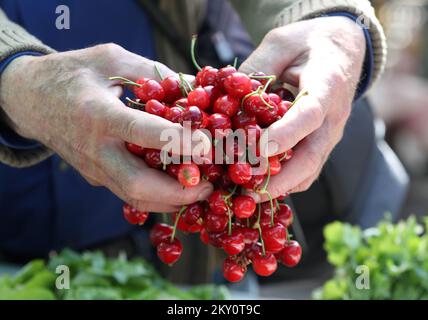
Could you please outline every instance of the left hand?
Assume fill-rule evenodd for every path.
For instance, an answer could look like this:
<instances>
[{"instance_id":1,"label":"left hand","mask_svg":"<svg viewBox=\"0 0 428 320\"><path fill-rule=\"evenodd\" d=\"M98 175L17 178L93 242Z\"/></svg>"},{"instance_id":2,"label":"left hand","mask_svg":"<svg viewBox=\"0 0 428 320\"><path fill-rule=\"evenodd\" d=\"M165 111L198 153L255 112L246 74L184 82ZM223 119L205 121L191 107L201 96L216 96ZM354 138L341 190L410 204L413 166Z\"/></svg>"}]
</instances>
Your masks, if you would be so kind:
<instances>
[{"instance_id":1,"label":"left hand","mask_svg":"<svg viewBox=\"0 0 428 320\"><path fill-rule=\"evenodd\" d=\"M271 178L267 190L275 198L287 192L299 192L307 190L318 177L325 162L337 143L341 140L346 122L350 114L351 107L359 80L365 55L366 44L363 29L347 17L323 17L291 24L274 29L267 34L260 45L242 65L240 71L247 73L261 71L268 75L276 75L279 81L288 83L302 90L307 90L309 94L303 97L287 112L283 118L270 126L263 134L268 134L269 148L260 147L262 154L270 156L282 153L294 147L294 157L288 161L279 174ZM251 194L258 201L268 201L266 195Z\"/></svg>"}]
</instances>

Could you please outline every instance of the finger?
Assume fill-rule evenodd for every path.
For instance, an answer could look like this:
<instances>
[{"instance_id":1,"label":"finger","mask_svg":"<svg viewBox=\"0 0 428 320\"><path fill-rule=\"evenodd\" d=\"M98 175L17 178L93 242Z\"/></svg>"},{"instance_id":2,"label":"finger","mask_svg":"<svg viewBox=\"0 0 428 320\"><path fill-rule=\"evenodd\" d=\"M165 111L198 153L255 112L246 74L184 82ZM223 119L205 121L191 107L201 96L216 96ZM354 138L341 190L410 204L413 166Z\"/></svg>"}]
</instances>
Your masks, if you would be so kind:
<instances>
[{"instance_id":1,"label":"finger","mask_svg":"<svg viewBox=\"0 0 428 320\"><path fill-rule=\"evenodd\" d=\"M189 204L198 201L206 200L213 190L212 185L206 181L201 181L197 186L190 188L184 188L177 181L161 171L150 168L140 159L130 154L122 144L118 144L106 147L101 156L101 161L105 171L128 198L143 201L147 201L177 206ZM116 155L113 158L112 154Z\"/></svg>"},{"instance_id":2,"label":"finger","mask_svg":"<svg viewBox=\"0 0 428 320\"><path fill-rule=\"evenodd\" d=\"M267 189L271 197L275 198L292 190L319 173L328 156L336 143L340 139L338 134L331 132L331 126L327 125L321 128L317 131L309 136L295 147L295 152L292 159L286 162L280 173L270 178ZM252 192L247 193L258 202L262 202L270 200L267 195L259 194Z\"/></svg>"},{"instance_id":3,"label":"finger","mask_svg":"<svg viewBox=\"0 0 428 320\"><path fill-rule=\"evenodd\" d=\"M211 142L208 136L199 130L184 130L183 126L177 123L173 123L165 119L152 114L130 108L125 107L122 102L113 95L107 95L104 93L103 100L96 100L91 103L92 115L99 114L98 118L96 118L98 125L105 128L105 133L110 136L119 138L124 141L130 142L146 148L151 148L160 150L164 147L175 154L192 155L193 150L192 145L199 145L199 150L210 151ZM98 93L93 92L94 95Z\"/></svg>"},{"instance_id":4,"label":"finger","mask_svg":"<svg viewBox=\"0 0 428 320\"><path fill-rule=\"evenodd\" d=\"M261 154L268 157L285 152L293 148L296 144L316 130L322 125L324 118L324 113L322 108L317 99L310 95L307 95L300 98L282 118L267 128L263 133L260 140L260 148Z\"/></svg>"}]
</instances>

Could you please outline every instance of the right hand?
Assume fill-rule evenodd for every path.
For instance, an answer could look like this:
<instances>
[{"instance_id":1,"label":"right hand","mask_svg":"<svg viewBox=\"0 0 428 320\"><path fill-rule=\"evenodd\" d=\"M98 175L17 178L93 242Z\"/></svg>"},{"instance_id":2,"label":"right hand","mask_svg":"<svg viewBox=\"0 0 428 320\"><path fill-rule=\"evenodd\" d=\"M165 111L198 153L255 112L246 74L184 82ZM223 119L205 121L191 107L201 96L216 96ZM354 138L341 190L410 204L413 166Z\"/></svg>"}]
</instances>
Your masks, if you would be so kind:
<instances>
[{"instance_id":1,"label":"right hand","mask_svg":"<svg viewBox=\"0 0 428 320\"><path fill-rule=\"evenodd\" d=\"M155 212L172 212L178 210L180 206L207 198L212 191L212 186L204 180L196 187L183 189L177 181L160 171L150 168L140 159L129 153L125 147L124 140L144 147L160 149L166 143L160 141L160 134L165 129L175 129L181 131L182 127L162 118L126 107L119 99L122 89L118 82L109 81L108 77L118 75L134 80L145 77L159 80L155 72L155 62L129 52L115 44L105 44L86 49L52 54L40 57L24 56L15 59L0 76L0 104L7 115L15 131L24 137L37 140L56 152L66 161L79 171L91 185L105 186L122 199L139 210ZM156 63L163 75L175 75L175 73L162 64Z\"/></svg>"}]
</instances>

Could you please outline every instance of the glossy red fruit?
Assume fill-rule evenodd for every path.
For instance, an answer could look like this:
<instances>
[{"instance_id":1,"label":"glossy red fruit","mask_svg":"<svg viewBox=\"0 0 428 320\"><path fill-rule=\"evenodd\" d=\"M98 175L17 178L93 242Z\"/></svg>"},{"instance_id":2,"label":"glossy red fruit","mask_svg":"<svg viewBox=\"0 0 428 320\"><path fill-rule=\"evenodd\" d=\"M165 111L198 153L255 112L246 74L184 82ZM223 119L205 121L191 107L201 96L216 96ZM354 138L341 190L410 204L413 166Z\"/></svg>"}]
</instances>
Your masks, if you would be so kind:
<instances>
[{"instance_id":1,"label":"glossy red fruit","mask_svg":"<svg viewBox=\"0 0 428 320\"><path fill-rule=\"evenodd\" d=\"M279 160L278 156L271 156L273 157L269 157L268 162L269 160L269 164L270 174L272 176L277 175L281 170L281 164Z\"/></svg>"},{"instance_id":2,"label":"glossy red fruit","mask_svg":"<svg viewBox=\"0 0 428 320\"><path fill-rule=\"evenodd\" d=\"M244 236L244 241L246 245L250 245L255 243L258 241L259 237L259 233L257 229L250 228L246 227L241 228L241 230Z\"/></svg>"},{"instance_id":3,"label":"glossy red fruit","mask_svg":"<svg viewBox=\"0 0 428 320\"><path fill-rule=\"evenodd\" d=\"M232 120L233 128L234 130L238 129L242 129L248 126L249 125L255 125L257 124L257 120L255 116L249 114L244 111L240 111L237 115L234 116Z\"/></svg>"},{"instance_id":4,"label":"glossy red fruit","mask_svg":"<svg viewBox=\"0 0 428 320\"><path fill-rule=\"evenodd\" d=\"M166 76L160 83L160 84L164 91L165 96L164 97L164 101L168 103L171 103L182 97L182 94L180 88L180 84L179 80L172 76Z\"/></svg>"},{"instance_id":5,"label":"glossy red fruit","mask_svg":"<svg viewBox=\"0 0 428 320\"><path fill-rule=\"evenodd\" d=\"M189 105L193 105L198 107L199 109L203 110L207 109L210 105L210 98L206 91L202 87L198 87L189 93L187 97Z\"/></svg>"},{"instance_id":6,"label":"glossy red fruit","mask_svg":"<svg viewBox=\"0 0 428 320\"><path fill-rule=\"evenodd\" d=\"M262 244L259 242L255 242L257 243L248 244L245 249L245 254L248 259L252 261L257 257L260 256L264 255L263 254Z\"/></svg>"},{"instance_id":7,"label":"glossy red fruit","mask_svg":"<svg viewBox=\"0 0 428 320\"><path fill-rule=\"evenodd\" d=\"M205 91L208 95L210 99L210 108L204 111L206 111L210 110L210 109L218 98L224 94L222 92L218 87L210 85L208 86L203 87Z\"/></svg>"},{"instance_id":8,"label":"glossy red fruit","mask_svg":"<svg viewBox=\"0 0 428 320\"><path fill-rule=\"evenodd\" d=\"M265 179L265 176L263 175L253 175L250 180L250 181L242 185L242 187L248 189L253 190L257 190L262 187Z\"/></svg>"},{"instance_id":9,"label":"glossy red fruit","mask_svg":"<svg viewBox=\"0 0 428 320\"><path fill-rule=\"evenodd\" d=\"M229 117L230 118L234 116L239 110L240 106L240 101L237 99L229 95L223 95L216 100L214 104L213 111L215 113L221 113Z\"/></svg>"},{"instance_id":10,"label":"glossy red fruit","mask_svg":"<svg viewBox=\"0 0 428 320\"><path fill-rule=\"evenodd\" d=\"M229 255L234 255L238 254L245 249L245 241L243 233L238 229L233 229L231 234L230 235L226 235L223 239L222 246L223 250Z\"/></svg>"},{"instance_id":11,"label":"glossy red fruit","mask_svg":"<svg viewBox=\"0 0 428 320\"><path fill-rule=\"evenodd\" d=\"M230 282L238 282L244 278L246 272L246 268L230 257L227 258L226 258L223 264L223 274L226 280Z\"/></svg>"},{"instance_id":12,"label":"glossy red fruit","mask_svg":"<svg viewBox=\"0 0 428 320\"><path fill-rule=\"evenodd\" d=\"M263 86L261 82L257 80L253 79L251 79L252 87L252 91L256 91L259 87Z\"/></svg>"},{"instance_id":13,"label":"glossy red fruit","mask_svg":"<svg viewBox=\"0 0 428 320\"><path fill-rule=\"evenodd\" d=\"M277 223L272 226L269 225L262 227L262 236L264 243L266 251L272 253L277 253L283 249L287 241L287 229L281 224Z\"/></svg>"},{"instance_id":14,"label":"glossy red fruit","mask_svg":"<svg viewBox=\"0 0 428 320\"><path fill-rule=\"evenodd\" d=\"M223 215L215 214L211 212L209 212L205 215L204 220L204 225L208 232L213 232L215 233L220 232L226 229L228 222L228 217L227 215Z\"/></svg>"},{"instance_id":15,"label":"glossy red fruit","mask_svg":"<svg viewBox=\"0 0 428 320\"><path fill-rule=\"evenodd\" d=\"M201 231L202 227L202 226L199 222L192 225L187 224L183 219L181 215L179 219L178 218L177 229L182 231L185 233L197 233ZM173 215L173 221L175 221L177 217L178 212L175 212Z\"/></svg>"},{"instance_id":16,"label":"glossy red fruit","mask_svg":"<svg viewBox=\"0 0 428 320\"><path fill-rule=\"evenodd\" d=\"M239 143L239 141L236 137L233 141L228 140L224 142L224 155L225 159L227 162L225 163L237 162L241 160L242 159L243 160L246 153L246 147L244 143Z\"/></svg>"},{"instance_id":17,"label":"glossy red fruit","mask_svg":"<svg viewBox=\"0 0 428 320\"><path fill-rule=\"evenodd\" d=\"M221 248L222 246L223 240L227 233L226 231L214 232L212 232L208 230L206 230L208 235L209 240L209 244L217 248Z\"/></svg>"},{"instance_id":18,"label":"glossy red fruit","mask_svg":"<svg viewBox=\"0 0 428 320\"><path fill-rule=\"evenodd\" d=\"M252 92L252 86L251 79L246 74L239 72L235 72L227 77L224 81L223 85L226 92L227 92L232 96L239 99L243 98L243 97L251 92Z\"/></svg>"},{"instance_id":19,"label":"glossy red fruit","mask_svg":"<svg viewBox=\"0 0 428 320\"><path fill-rule=\"evenodd\" d=\"M215 113L210 115L208 121L209 121L208 128L210 131L213 138L221 138L227 135L228 134L227 130L232 128L232 126L231 121L229 117L223 114L219 113Z\"/></svg>"},{"instance_id":20,"label":"glossy red fruit","mask_svg":"<svg viewBox=\"0 0 428 320\"><path fill-rule=\"evenodd\" d=\"M128 204L124 204L123 209L123 213L125 218L130 224L137 225L143 225L147 219L149 215L149 213L144 211L140 211L134 208Z\"/></svg>"},{"instance_id":21,"label":"glossy red fruit","mask_svg":"<svg viewBox=\"0 0 428 320\"><path fill-rule=\"evenodd\" d=\"M172 107L179 107L183 109L185 109L189 106L188 99L186 98L181 98L177 100L172 104Z\"/></svg>"},{"instance_id":22,"label":"glossy red fruit","mask_svg":"<svg viewBox=\"0 0 428 320\"><path fill-rule=\"evenodd\" d=\"M256 116L262 112L267 110L269 108L268 103L269 105L269 98L267 94L265 93L261 93L263 94L257 94L246 97L244 101L243 102L243 109L247 114L252 115L256 115Z\"/></svg>"},{"instance_id":23,"label":"glossy red fruit","mask_svg":"<svg viewBox=\"0 0 428 320\"><path fill-rule=\"evenodd\" d=\"M220 190L215 190L210 196L208 199L208 203L210 208L211 209L213 214L219 215L223 215L227 216L228 214L228 206L226 202L225 198L228 194L227 192Z\"/></svg>"},{"instance_id":24,"label":"glossy red fruit","mask_svg":"<svg viewBox=\"0 0 428 320\"><path fill-rule=\"evenodd\" d=\"M149 79L142 84L141 88L134 90L135 95L144 103L152 99L158 100L159 101L163 101L165 95L164 91L162 87L157 81L150 79Z\"/></svg>"},{"instance_id":25,"label":"glossy red fruit","mask_svg":"<svg viewBox=\"0 0 428 320\"><path fill-rule=\"evenodd\" d=\"M178 174L178 170L180 166L179 164L170 164L166 166L166 171L168 175L174 178L177 178Z\"/></svg>"},{"instance_id":26,"label":"glossy red fruit","mask_svg":"<svg viewBox=\"0 0 428 320\"><path fill-rule=\"evenodd\" d=\"M164 263L170 265L176 262L180 257L183 250L183 246L178 238L175 238L172 240L172 242L170 238L163 240L157 247L157 254L160 260Z\"/></svg>"},{"instance_id":27,"label":"glossy red fruit","mask_svg":"<svg viewBox=\"0 0 428 320\"><path fill-rule=\"evenodd\" d=\"M280 260L285 266L289 267L293 267L297 265L300 261L302 253L302 249L300 245L297 241L291 240L284 248L279 254Z\"/></svg>"},{"instance_id":28,"label":"glossy red fruit","mask_svg":"<svg viewBox=\"0 0 428 320\"><path fill-rule=\"evenodd\" d=\"M197 73L195 81L196 85L204 86L208 86L210 85L215 86L217 83L217 79L218 69L214 68L210 66L206 66L202 68L202 70Z\"/></svg>"},{"instance_id":29,"label":"glossy red fruit","mask_svg":"<svg viewBox=\"0 0 428 320\"><path fill-rule=\"evenodd\" d=\"M197 202L187 206L187 207L181 216L184 221L185 222L190 225L196 224L198 221L202 216L204 212L203 206L198 202Z\"/></svg>"},{"instance_id":30,"label":"glossy red fruit","mask_svg":"<svg viewBox=\"0 0 428 320\"><path fill-rule=\"evenodd\" d=\"M185 187L192 187L198 185L200 181L200 172L199 168L196 164L192 163L188 164L180 164L177 176L179 183Z\"/></svg>"},{"instance_id":31,"label":"glossy red fruit","mask_svg":"<svg viewBox=\"0 0 428 320\"><path fill-rule=\"evenodd\" d=\"M152 99L148 101L147 102L145 106L145 111L148 113L156 115L160 117L164 117L165 113L168 108L163 104L156 100Z\"/></svg>"},{"instance_id":32,"label":"glossy red fruit","mask_svg":"<svg viewBox=\"0 0 428 320\"><path fill-rule=\"evenodd\" d=\"M209 234L208 233L205 228L202 228L200 232L200 238L201 242L207 245L209 244L210 240Z\"/></svg>"},{"instance_id":33,"label":"glossy red fruit","mask_svg":"<svg viewBox=\"0 0 428 320\"><path fill-rule=\"evenodd\" d=\"M161 223L156 223L150 231L149 235L151 243L155 246L158 246L163 240L168 239L170 238L173 232L173 227L169 225Z\"/></svg>"},{"instance_id":34,"label":"glossy red fruit","mask_svg":"<svg viewBox=\"0 0 428 320\"><path fill-rule=\"evenodd\" d=\"M278 107L275 103L271 102L269 102L270 107L267 108L257 114L257 116L258 124L262 127L267 127L278 120L279 119L278 112Z\"/></svg>"},{"instance_id":35,"label":"glossy red fruit","mask_svg":"<svg viewBox=\"0 0 428 320\"><path fill-rule=\"evenodd\" d=\"M234 183L239 185L247 183L251 180L252 174L252 169L250 164L246 163L234 163L228 166L228 174L230 178Z\"/></svg>"},{"instance_id":36,"label":"glossy red fruit","mask_svg":"<svg viewBox=\"0 0 428 320\"><path fill-rule=\"evenodd\" d=\"M174 123L181 123L182 121L182 116L184 111L185 110L181 108L176 106L175 107L171 107L166 109L164 116L164 118Z\"/></svg>"},{"instance_id":37,"label":"glossy red fruit","mask_svg":"<svg viewBox=\"0 0 428 320\"><path fill-rule=\"evenodd\" d=\"M273 274L277 269L277 261L274 255L268 252L265 256L261 255L256 256L252 261L252 266L255 273L260 276L269 276Z\"/></svg>"},{"instance_id":38,"label":"glossy red fruit","mask_svg":"<svg viewBox=\"0 0 428 320\"><path fill-rule=\"evenodd\" d=\"M218 70L217 77L217 84L220 89L220 90L225 91L224 84L225 79L230 75L237 72L237 70L232 66L227 66Z\"/></svg>"},{"instance_id":39,"label":"glossy red fruit","mask_svg":"<svg viewBox=\"0 0 428 320\"><path fill-rule=\"evenodd\" d=\"M277 94L273 93L269 93L268 95L269 99L269 101L273 102L278 105L282 100Z\"/></svg>"},{"instance_id":40,"label":"glossy red fruit","mask_svg":"<svg viewBox=\"0 0 428 320\"><path fill-rule=\"evenodd\" d=\"M232 200L232 208L234 213L237 218L243 219L251 217L255 212L256 208L256 204L255 200L251 197L247 195L242 195L238 196Z\"/></svg>"},{"instance_id":41,"label":"glossy red fruit","mask_svg":"<svg viewBox=\"0 0 428 320\"><path fill-rule=\"evenodd\" d=\"M151 80L148 78L141 78L136 81L135 82L141 86L132 86L131 89L136 97L138 98L142 95L142 85L149 80Z\"/></svg>"},{"instance_id":42,"label":"glossy red fruit","mask_svg":"<svg viewBox=\"0 0 428 320\"><path fill-rule=\"evenodd\" d=\"M211 164L205 164L207 165L202 165L200 168L204 178L208 181L212 183L216 182L224 172L223 168L221 165Z\"/></svg>"},{"instance_id":43,"label":"glossy red fruit","mask_svg":"<svg viewBox=\"0 0 428 320\"><path fill-rule=\"evenodd\" d=\"M233 183L230 178L227 174L224 174L218 179L217 184L219 188L225 190L230 189L233 185Z\"/></svg>"},{"instance_id":44,"label":"glossy red fruit","mask_svg":"<svg viewBox=\"0 0 428 320\"><path fill-rule=\"evenodd\" d=\"M259 71L260 72L254 72L249 75L252 77L257 77L256 80L257 80L264 86L266 85L269 79L265 76L268 76L264 73ZM271 87L267 88L269 90L270 88Z\"/></svg>"},{"instance_id":45,"label":"glossy red fruit","mask_svg":"<svg viewBox=\"0 0 428 320\"><path fill-rule=\"evenodd\" d=\"M283 225L286 229L287 228L293 223L293 213L290 207L286 204L281 203L280 205L279 203L279 209L275 217L275 223L279 223Z\"/></svg>"},{"instance_id":46,"label":"glossy red fruit","mask_svg":"<svg viewBox=\"0 0 428 320\"><path fill-rule=\"evenodd\" d=\"M160 150L150 149L146 149L145 156L144 154L144 159L146 163L149 167L156 168L160 168L162 167L162 163L160 154Z\"/></svg>"},{"instance_id":47,"label":"glossy red fruit","mask_svg":"<svg viewBox=\"0 0 428 320\"><path fill-rule=\"evenodd\" d=\"M198 129L200 128L203 121L203 116L202 112L198 107L194 106L188 106L184 111L182 115L182 119L183 123L188 122L190 123L191 129Z\"/></svg>"},{"instance_id":48,"label":"glossy red fruit","mask_svg":"<svg viewBox=\"0 0 428 320\"><path fill-rule=\"evenodd\" d=\"M137 156L142 157L143 157L145 153L145 149L142 147L135 144L129 143L130 142L125 142L125 145L128 151Z\"/></svg>"},{"instance_id":49,"label":"glossy red fruit","mask_svg":"<svg viewBox=\"0 0 428 320\"><path fill-rule=\"evenodd\" d=\"M285 113L289 110L292 104L291 102L283 100L278 105L278 116L283 117Z\"/></svg>"}]
</instances>

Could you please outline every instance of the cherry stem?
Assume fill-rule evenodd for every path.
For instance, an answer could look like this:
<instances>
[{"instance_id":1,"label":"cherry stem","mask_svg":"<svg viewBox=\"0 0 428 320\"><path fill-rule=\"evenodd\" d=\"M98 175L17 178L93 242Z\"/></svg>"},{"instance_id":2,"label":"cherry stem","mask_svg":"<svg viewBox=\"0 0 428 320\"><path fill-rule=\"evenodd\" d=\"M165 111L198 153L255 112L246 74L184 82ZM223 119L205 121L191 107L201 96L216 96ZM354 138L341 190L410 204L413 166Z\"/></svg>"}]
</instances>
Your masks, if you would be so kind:
<instances>
[{"instance_id":1,"label":"cherry stem","mask_svg":"<svg viewBox=\"0 0 428 320\"><path fill-rule=\"evenodd\" d=\"M178 223L179 220L182 214L187 208L187 206L183 206L178 213L175 220L173 228L173 231L171 235L171 241L172 243L175 237L177 227Z\"/></svg>"},{"instance_id":2,"label":"cherry stem","mask_svg":"<svg viewBox=\"0 0 428 320\"><path fill-rule=\"evenodd\" d=\"M229 205L228 207L228 235L230 236L232 233L232 215Z\"/></svg>"},{"instance_id":3,"label":"cherry stem","mask_svg":"<svg viewBox=\"0 0 428 320\"><path fill-rule=\"evenodd\" d=\"M281 162L287 158L287 152L285 152L285 153L279 160L279 162Z\"/></svg>"},{"instance_id":4,"label":"cherry stem","mask_svg":"<svg viewBox=\"0 0 428 320\"><path fill-rule=\"evenodd\" d=\"M290 108L296 104L303 96L305 96L309 95L309 92L306 90L302 90L296 97L290 106Z\"/></svg>"},{"instance_id":5,"label":"cherry stem","mask_svg":"<svg viewBox=\"0 0 428 320\"><path fill-rule=\"evenodd\" d=\"M161 81L164 80L164 77L163 77L161 72L156 62L155 63L154 65L155 71L157 75L160 79Z\"/></svg>"},{"instance_id":6,"label":"cherry stem","mask_svg":"<svg viewBox=\"0 0 428 320\"><path fill-rule=\"evenodd\" d=\"M241 104L241 108L242 108L244 103L246 99L254 95L259 94L259 93L262 88L261 85L258 89L257 87L257 90L251 92L246 95L242 98Z\"/></svg>"},{"instance_id":7,"label":"cherry stem","mask_svg":"<svg viewBox=\"0 0 428 320\"><path fill-rule=\"evenodd\" d=\"M233 67L236 69L238 62L238 57L235 57L233 63Z\"/></svg>"},{"instance_id":8,"label":"cherry stem","mask_svg":"<svg viewBox=\"0 0 428 320\"><path fill-rule=\"evenodd\" d=\"M228 195L224 196L224 200L226 201L235 194L235 193L237 189L238 185L235 184L232 190Z\"/></svg>"},{"instance_id":9,"label":"cherry stem","mask_svg":"<svg viewBox=\"0 0 428 320\"><path fill-rule=\"evenodd\" d=\"M271 226L275 225L274 224L274 212L273 199L269 192L266 191L266 193L269 199L271 212Z\"/></svg>"},{"instance_id":10,"label":"cherry stem","mask_svg":"<svg viewBox=\"0 0 428 320\"><path fill-rule=\"evenodd\" d=\"M179 86L182 93L182 95L187 97L188 93L187 88L186 90L186 85L183 74L181 73L179 73L180 84Z\"/></svg>"},{"instance_id":11,"label":"cherry stem","mask_svg":"<svg viewBox=\"0 0 428 320\"><path fill-rule=\"evenodd\" d=\"M131 85L139 87L142 87L142 85L135 82L126 78L118 76L113 76L115 77L110 77L107 79L112 80L120 80L123 82L120 84L125 85Z\"/></svg>"},{"instance_id":12,"label":"cherry stem","mask_svg":"<svg viewBox=\"0 0 428 320\"><path fill-rule=\"evenodd\" d=\"M133 104L141 107L145 107L145 104L141 103L131 99L128 97L124 98L129 102Z\"/></svg>"},{"instance_id":13,"label":"cherry stem","mask_svg":"<svg viewBox=\"0 0 428 320\"><path fill-rule=\"evenodd\" d=\"M195 49L198 35L194 35L192 36L191 45L191 58L193 63L195 67L198 71L201 71L202 69L198 63L197 62L195 56Z\"/></svg>"},{"instance_id":14,"label":"cherry stem","mask_svg":"<svg viewBox=\"0 0 428 320\"><path fill-rule=\"evenodd\" d=\"M265 158L267 159L267 168L268 172L267 177L262 188L259 192L259 193L263 194L268 193L267 191L267 187L270 180L270 167L269 158Z\"/></svg>"},{"instance_id":15,"label":"cherry stem","mask_svg":"<svg viewBox=\"0 0 428 320\"><path fill-rule=\"evenodd\" d=\"M262 245L262 249L263 255L264 257L266 254L265 247L263 238L262 237L262 232L260 224L261 212L261 205L259 202L258 207L258 215L256 225L259 233L260 241Z\"/></svg>"}]
</instances>

